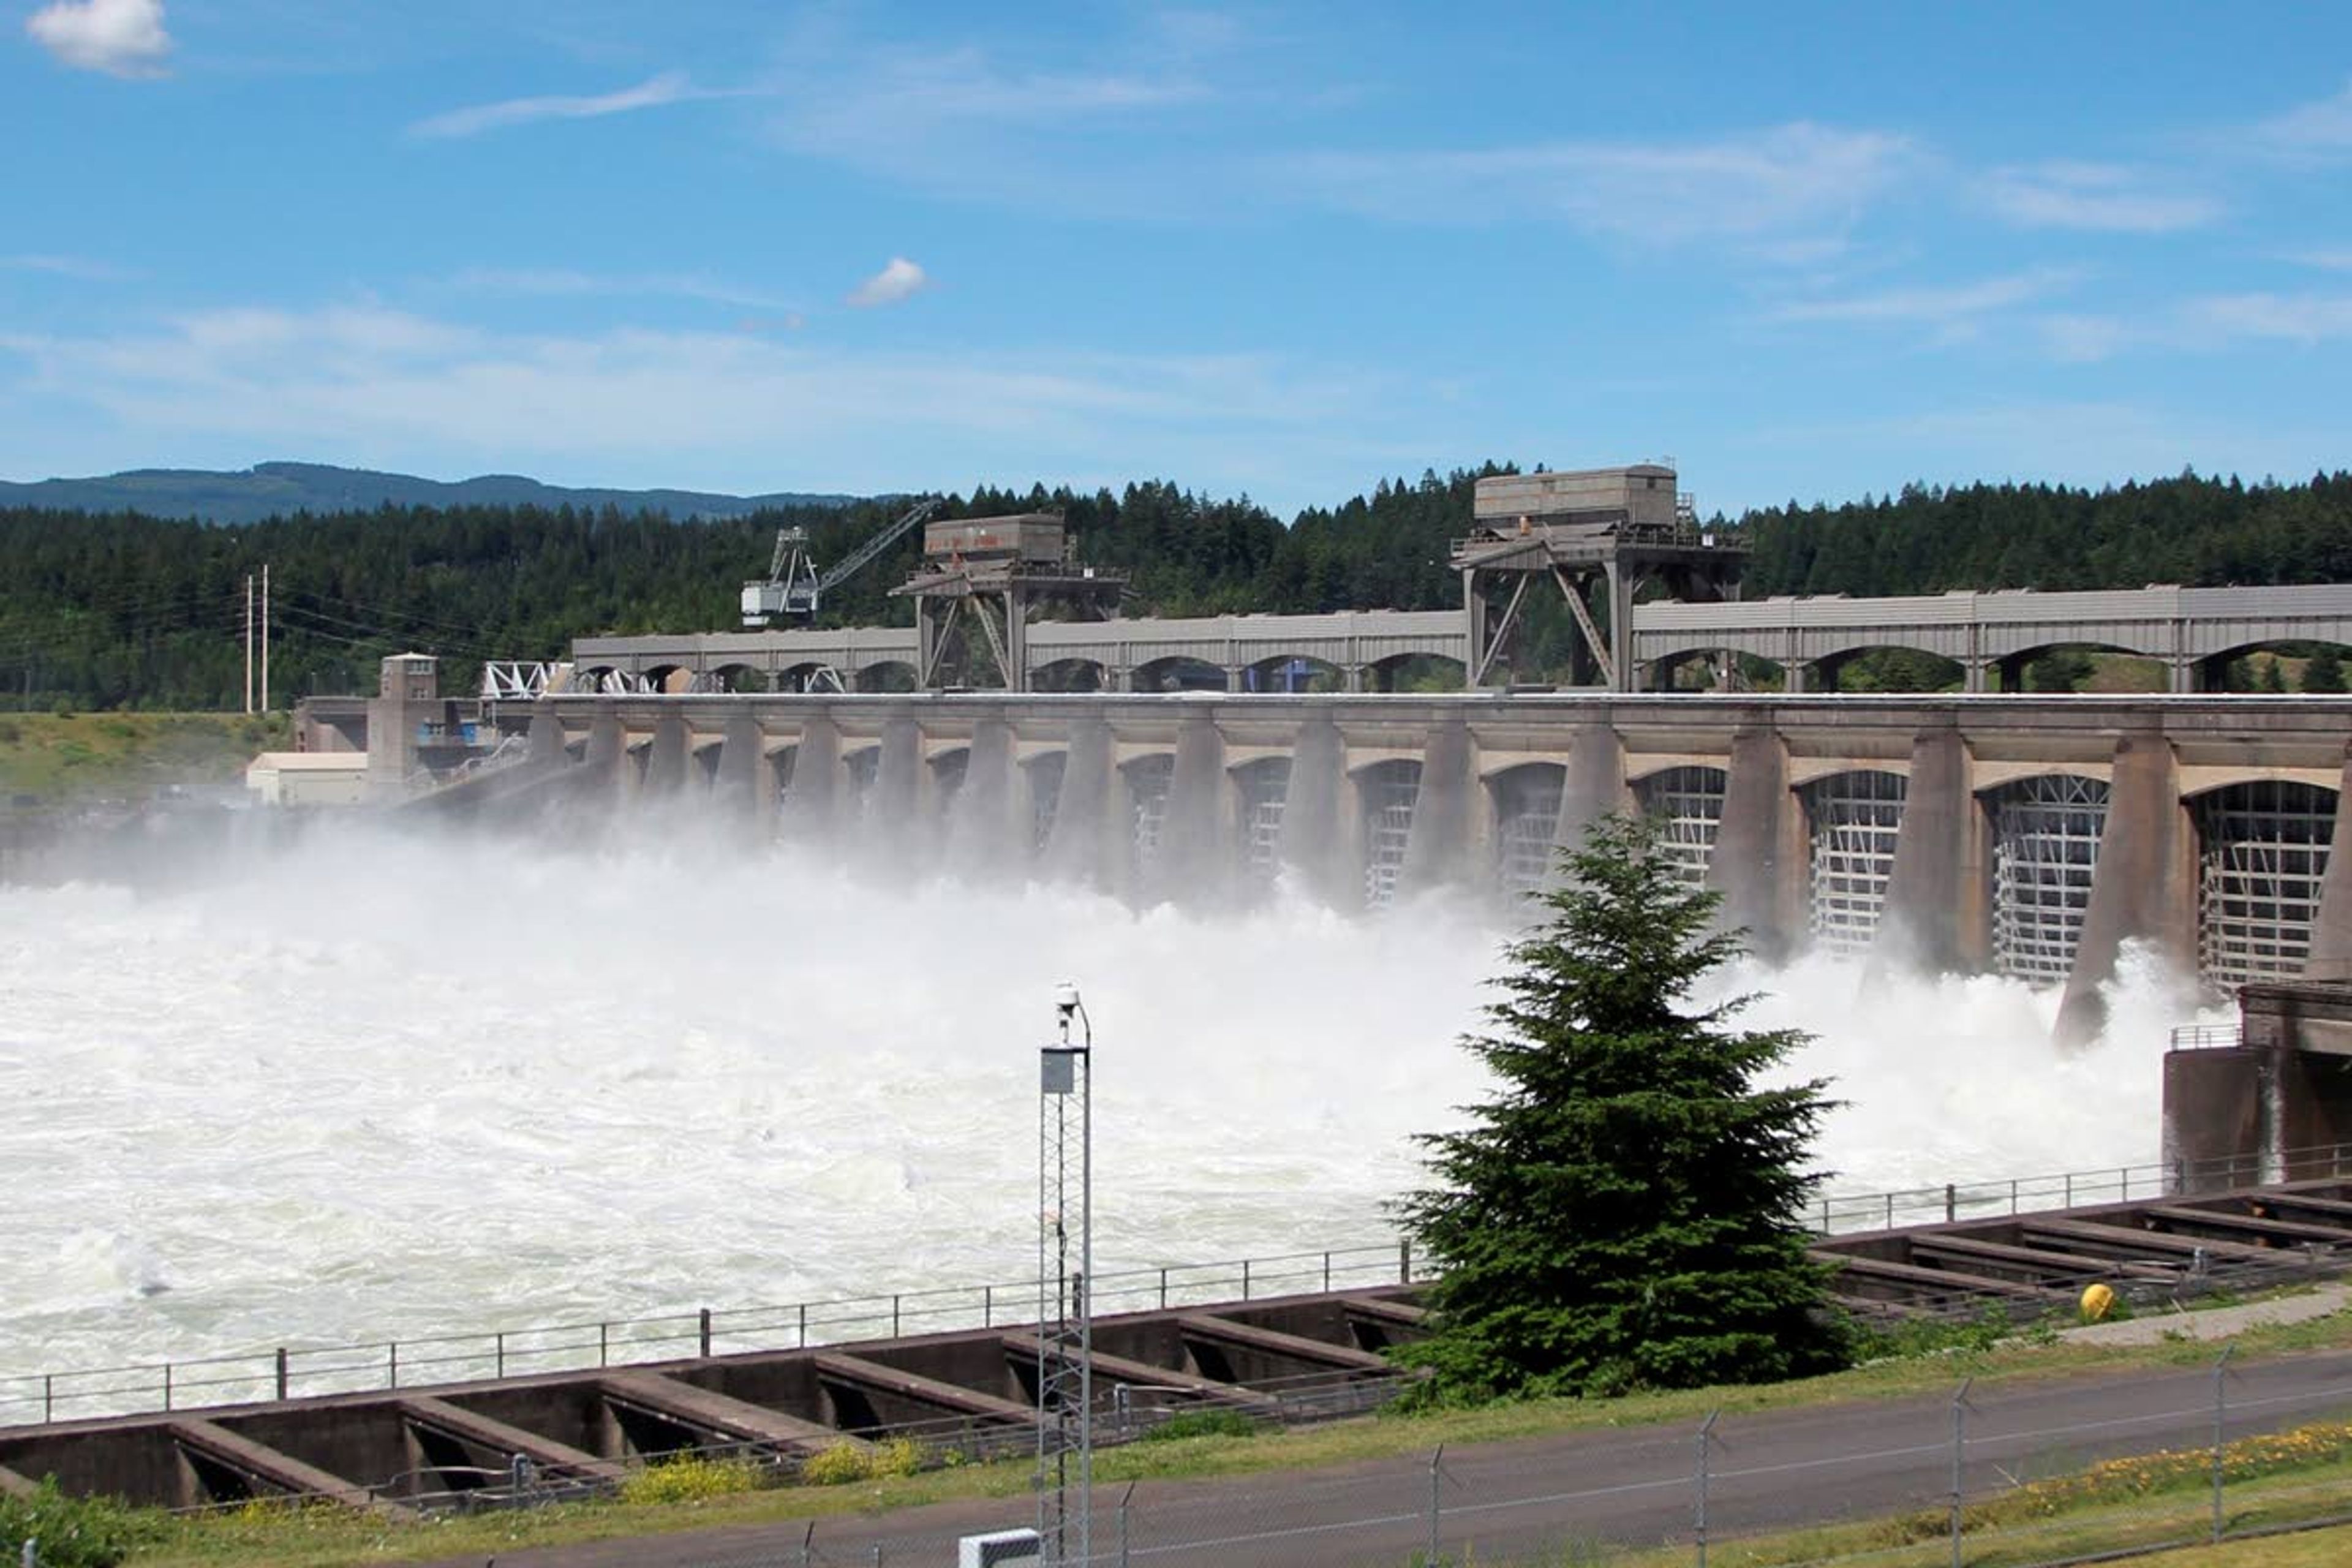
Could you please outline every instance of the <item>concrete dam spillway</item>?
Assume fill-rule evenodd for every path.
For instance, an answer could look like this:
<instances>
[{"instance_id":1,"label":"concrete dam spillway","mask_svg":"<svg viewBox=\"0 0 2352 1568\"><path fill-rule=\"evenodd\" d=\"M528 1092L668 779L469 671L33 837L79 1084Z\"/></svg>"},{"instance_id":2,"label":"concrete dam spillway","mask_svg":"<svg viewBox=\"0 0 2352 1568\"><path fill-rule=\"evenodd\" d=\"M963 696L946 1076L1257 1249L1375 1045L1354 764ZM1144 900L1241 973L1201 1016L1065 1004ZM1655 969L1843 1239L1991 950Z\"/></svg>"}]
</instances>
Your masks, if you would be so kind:
<instances>
[{"instance_id":1,"label":"concrete dam spillway","mask_svg":"<svg viewBox=\"0 0 2352 1568\"><path fill-rule=\"evenodd\" d=\"M1811 949L1933 971L1983 972L2067 988L2062 1029L2095 1033L2100 991L2131 942L2211 984L2343 973L2352 946L2352 861L2336 855L2352 699L1568 696L1302 697L939 695L558 697L500 712L501 724L530 726L531 763L434 797L429 809L500 811L545 789L657 811L703 803L753 836L845 841L900 865L1071 880L1144 903L1232 905L1285 875L1334 908L1380 908L1414 890L1449 888L1505 899L1541 885L1560 846L1600 813L1634 808L1658 816L1683 876L1717 889L1767 959Z\"/></svg>"}]
</instances>

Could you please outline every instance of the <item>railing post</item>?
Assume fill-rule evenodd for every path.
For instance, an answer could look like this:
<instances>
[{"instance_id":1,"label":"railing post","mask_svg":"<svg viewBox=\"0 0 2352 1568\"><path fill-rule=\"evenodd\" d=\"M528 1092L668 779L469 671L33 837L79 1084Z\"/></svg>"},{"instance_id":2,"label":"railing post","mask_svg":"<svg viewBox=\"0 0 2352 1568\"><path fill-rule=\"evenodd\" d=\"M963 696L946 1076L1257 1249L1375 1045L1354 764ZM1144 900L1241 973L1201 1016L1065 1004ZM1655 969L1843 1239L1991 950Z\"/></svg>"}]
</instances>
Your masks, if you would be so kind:
<instances>
[{"instance_id":1,"label":"railing post","mask_svg":"<svg viewBox=\"0 0 2352 1568\"><path fill-rule=\"evenodd\" d=\"M499 1331L494 1334L494 1361L495 1375L502 1379L505 1374L505 1331Z\"/></svg>"},{"instance_id":2,"label":"railing post","mask_svg":"<svg viewBox=\"0 0 2352 1568\"><path fill-rule=\"evenodd\" d=\"M706 1360L711 1356L712 1325L712 1313L710 1309L704 1307L698 1310L698 1337L699 1355Z\"/></svg>"},{"instance_id":3,"label":"railing post","mask_svg":"<svg viewBox=\"0 0 2352 1568\"><path fill-rule=\"evenodd\" d=\"M2064 1178L2064 1190L2063 1207L2070 1209L2074 1206L2074 1173L2068 1172Z\"/></svg>"},{"instance_id":4,"label":"railing post","mask_svg":"<svg viewBox=\"0 0 2352 1568\"><path fill-rule=\"evenodd\" d=\"M1956 1184L1948 1182L1944 1188L1944 1205L1945 1219L1948 1224L1954 1222L1956 1218Z\"/></svg>"},{"instance_id":5,"label":"railing post","mask_svg":"<svg viewBox=\"0 0 2352 1568\"><path fill-rule=\"evenodd\" d=\"M1966 1402L1972 1380L1965 1379L1952 1399L1952 1435L1950 1513L1950 1568L1962 1568L1963 1549L1964 1459Z\"/></svg>"},{"instance_id":6,"label":"railing post","mask_svg":"<svg viewBox=\"0 0 2352 1568\"><path fill-rule=\"evenodd\" d=\"M609 1322L600 1321L598 1325L599 1339L598 1342L600 1369L609 1365Z\"/></svg>"},{"instance_id":7,"label":"railing post","mask_svg":"<svg viewBox=\"0 0 2352 1568\"><path fill-rule=\"evenodd\" d=\"M1426 1563L1429 1568L1437 1568L1439 1561L1441 1498L1440 1493L1444 1447L1442 1443L1433 1455L1429 1468L1429 1499Z\"/></svg>"},{"instance_id":8,"label":"railing post","mask_svg":"<svg viewBox=\"0 0 2352 1568\"><path fill-rule=\"evenodd\" d=\"M992 1285L983 1287L983 1328L992 1327Z\"/></svg>"},{"instance_id":9,"label":"railing post","mask_svg":"<svg viewBox=\"0 0 2352 1568\"><path fill-rule=\"evenodd\" d=\"M2224 1500L2224 1461L2227 1367L2235 1349L2233 1342L2225 1348L2214 1367L2213 1414L2211 1470L2211 1509L2210 1539L2213 1543L2221 1543L2225 1532Z\"/></svg>"},{"instance_id":10,"label":"railing post","mask_svg":"<svg viewBox=\"0 0 2352 1568\"><path fill-rule=\"evenodd\" d=\"M285 1347L278 1347L275 1352L275 1375L276 1397L282 1402L289 1397L289 1352Z\"/></svg>"},{"instance_id":11,"label":"railing post","mask_svg":"<svg viewBox=\"0 0 2352 1568\"><path fill-rule=\"evenodd\" d=\"M1895 1194L1890 1191L1885 1194L1885 1223L1883 1228L1890 1230L1895 1227Z\"/></svg>"},{"instance_id":12,"label":"railing post","mask_svg":"<svg viewBox=\"0 0 2352 1568\"><path fill-rule=\"evenodd\" d=\"M43 1374L43 1395L44 1423L48 1424L54 1420L54 1392L53 1385L54 1374Z\"/></svg>"},{"instance_id":13,"label":"railing post","mask_svg":"<svg viewBox=\"0 0 2352 1568\"><path fill-rule=\"evenodd\" d=\"M1410 1284L1412 1277L1412 1243L1409 1237L1400 1239L1400 1284Z\"/></svg>"},{"instance_id":14,"label":"railing post","mask_svg":"<svg viewBox=\"0 0 2352 1568\"><path fill-rule=\"evenodd\" d=\"M2015 1177L2010 1181L2011 1214L2013 1217L2019 1211L2019 1183Z\"/></svg>"},{"instance_id":15,"label":"railing post","mask_svg":"<svg viewBox=\"0 0 2352 1568\"><path fill-rule=\"evenodd\" d=\"M167 1361L163 1366L163 1409L169 1414L173 1408L173 1364ZM283 1379L281 1374L279 1397L284 1398Z\"/></svg>"},{"instance_id":16,"label":"railing post","mask_svg":"<svg viewBox=\"0 0 2352 1568\"><path fill-rule=\"evenodd\" d=\"M1706 1561L1708 1521L1707 1516L1712 1433L1720 1414L1719 1409L1710 1413L1699 1429L1696 1443L1696 1449L1695 1479L1695 1536L1696 1568L1704 1568Z\"/></svg>"},{"instance_id":17,"label":"railing post","mask_svg":"<svg viewBox=\"0 0 2352 1568\"><path fill-rule=\"evenodd\" d=\"M1242 1274L1241 1278L1242 1300L1245 1302L1249 1300L1251 1296L1251 1262L1245 1258L1242 1262Z\"/></svg>"},{"instance_id":18,"label":"railing post","mask_svg":"<svg viewBox=\"0 0 2352 1568\"><path fill-rule=\"evenodd\" d=\"M901 1296L895 1292L892 1297L892 1335L894 1339L901 1337ZM706 1338L705 1355L709 1354L708 1346Z\"/></svg>"},{"instance_id":19,"label":"railing post","mask_svg":"<svg viewBox=\"0 0 2352 1568\"><path fill-rule=\"evenodd\" d=\"M807 1344L807 1306L804 1301L798 1306L798 1348L805 1349Z\"/></svg>"},{"instance_id":20,"label":"railing post","mask_svg":"<svg viewBox=\"0 0 2352 1568\"><path fill-rule=\"evenodd\" d=\"M1332 1266L1331 1254L1328 1249L1323 1256L1323 1292L1328 1293L1332 1289Z\"/></svg>"},{"instance_id":21,"label":"railing post","mask_svg":"<svg viewBox=\"0 0 2352 1568\"><path fill-rule=\"evenodd\" d=\"M397 1341L388 1342L388 1367L387 1388L397 1391L398 1386L399 1367Z\"/></svg>"},{"instance_id":22,"label":"railing post","mask_svg":"<svg viewBox=\"0 0 2352 1568\"><path fill-rule=\"evenodd\" d=\"M2121 1169L2119 1175L2121 1189L2121 1197L2126 1201L2129 1196L2129 1190L2130 1173L2128 1165Z\"/></svg>"}]
</instances>

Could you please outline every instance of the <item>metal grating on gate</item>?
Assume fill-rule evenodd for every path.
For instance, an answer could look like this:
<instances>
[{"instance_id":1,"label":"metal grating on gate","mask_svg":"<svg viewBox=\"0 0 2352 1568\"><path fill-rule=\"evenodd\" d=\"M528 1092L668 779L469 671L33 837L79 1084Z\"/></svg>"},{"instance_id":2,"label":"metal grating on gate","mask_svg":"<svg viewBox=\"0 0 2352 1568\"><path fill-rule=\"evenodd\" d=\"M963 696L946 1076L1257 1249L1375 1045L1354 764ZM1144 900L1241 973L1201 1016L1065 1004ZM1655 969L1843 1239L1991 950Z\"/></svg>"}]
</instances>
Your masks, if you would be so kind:
<instances>
[{"instance_id":1,"label":"metal grating on gate","mask_svg":"<svg viewBox=\"0 0 2352 1568\"><path fill-rule=\"evenodd\" d=\"M1253 762L1234 771L1239 797L1241 837L1244 873L1251 882L1263 885L1274 882L1280 869L1281 833L1292 769L1291 759L1277 757Z\"/></svg>"},{"instance_id":2,"label":"metal grating on gate","mask_svg":"<svg viewBox=\"0 0 2352 1568\"><path fill-rule=\"evenodd\" d=\"M2297 782L2264 779L2234 785L2198 798L2194 806L2200 848L2200 974L2210 983L2223 985L2299 975L2309 950L2337 807L2336 792Z\"/></svg>"},{"instance_id":3,"label":"metal grating on gate","mask_svg":"<svg viewBox=\"0 0 2352 1568\"><path fill-rule=\"evenodd\" d=\"M1565 769L1557 763L1528 763L1502 772L1493 781L1498 880L1505 893L1518 897L1542 889L1554 866L1553 844L1564 787Z\"/></svg>"},{"instance_id":4,"label":"metal grating on gate","mask_svg":"<svg viewBox=\"0 0 2352 1568\"><path fill-rule=\"evenodd\" d=\"M1723 813L1727 778L1726 770L1703 766L1683 766L1667 769L1637 783L1635 791L1643 811L1658 824L1660 851L1678 880L1694 889L1705 886Z\"/></svg>"},{"instance_id":5,"label":"metal grating on gate","mask_svg":"<svg viewBox=\"0 0 2352 1568\"><path fill-rule=\"evenodd\" d=\"M1158 872L1163 826L1167 812L1174 763L1173 754L1160 753L1137 759L1124 767L1130 802L1131 837L1137 886L1148 889Z\"/></svg>"},{"instance_id":6,"label":"metal grating on gate","mask_svg":"<svg viewBox=\"0 0 2352 1568\"><path fill-rule=\"evenodd\" d=\"M1407 760L1391 760L1370 765L1359 777L1359 792L1362 805L1365 858L1364 879L1367 907L1384 910L1393 902L1405 858L1421 779L1421 763Z\"/></svg>"},{"instance_id":7,"label":"metal grating on gate","mask_svg":"<svg viewBox=\"0 0 2352 1568\"><path fill-rule=\"evenodd\" d=\"M1993 829L1993 962L1997 973L2031 981L2060 982L2070 974L2091 895L2099 843L2106 819L2111 787L2104 782L2070 773L2021 778L1990 793Z\"/></svg>"},{"instance_id":8,"label":"metal grating on gate","mask_svg":"<svg viewBox=\"0 0 2352 1568\"><path fill-rule=\"evenodd\" d=\"M1067 753L1056 752L1040 755L1024 766L1029 784L1033 851L1042 853L1050 841L1067 763Z\"/></svg>"},{"instance_id":9,"label":"metal grating on gate","mask_svg":"<svg viewBox=\"0 0 2352 1568\"><path fill-rule=\"evenodd\" d=\"M1811 830L1810 928L1816 944L1836 953L1859 954L1868 950L1877 928L1895 858L1907 782L1903 774L1874 770L1837 773L1807 785L1802 793Z\"/></svg>"}]
</instances>

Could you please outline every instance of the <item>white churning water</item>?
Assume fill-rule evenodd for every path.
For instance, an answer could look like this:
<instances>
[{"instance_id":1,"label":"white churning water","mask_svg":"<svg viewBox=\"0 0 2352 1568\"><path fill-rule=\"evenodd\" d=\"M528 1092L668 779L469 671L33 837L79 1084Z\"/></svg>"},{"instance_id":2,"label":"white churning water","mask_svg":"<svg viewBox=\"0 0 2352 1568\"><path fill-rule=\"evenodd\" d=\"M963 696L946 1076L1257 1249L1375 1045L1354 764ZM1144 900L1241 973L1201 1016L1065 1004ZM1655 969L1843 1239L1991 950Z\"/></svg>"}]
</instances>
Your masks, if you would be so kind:
<instances>
[{"instance_id":1,"label":"white churning water","mask_svg":"<svg viewBox=\"0 0 2352 1568\"><path fill-rule=\"evenodd\" d=\"M1054 983L1077 978L1097 1026L1097 1258L1101 1268L1348 1245L1384 1235L1381 1204L1414 1179L1412 1132L1449 1123L1483 1082L1453 1037L1474 1022L1504 932L1465 909L1421 903L1365 921L1291 901L1228 919L1144 912L1062 888L928 884L894 891L803 858L686 843L574 850L412 838L352 827L161 892L95 885L0 889L0 1374L555 1321L607 1318L1024 1277L1034 1270L1036 1047L1049 1037ZM2047 1044L2055 997L1992 978L1864 984L1853 966L1814 960L1731 979L1770 994L1748 1017L1818 1032L1797 1070L1833 1077L1842 1100L1821 1152L1841 1191L2147 1160L2156 1156L2159 1054L2189 1005L2141 969L2123 985L2109 1040L2071 1056Z\"/></svg>"}]
</instances>

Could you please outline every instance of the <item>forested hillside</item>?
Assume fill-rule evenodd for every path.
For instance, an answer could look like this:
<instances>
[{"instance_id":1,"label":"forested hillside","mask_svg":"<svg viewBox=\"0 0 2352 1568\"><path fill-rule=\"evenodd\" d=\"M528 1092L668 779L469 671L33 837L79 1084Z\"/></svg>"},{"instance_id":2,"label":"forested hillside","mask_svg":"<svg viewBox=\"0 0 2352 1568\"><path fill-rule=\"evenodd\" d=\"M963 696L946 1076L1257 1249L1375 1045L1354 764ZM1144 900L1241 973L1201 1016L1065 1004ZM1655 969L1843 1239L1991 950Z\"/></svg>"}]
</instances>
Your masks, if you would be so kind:
<instances>
[{"instance_id":1,"label":"forested hillside","mask_svg":"<svg viewBox=\"0 0 2352 1568\"><path fill-rule=\"evenodd\" d=\"M461 689L480 658L555 658L581 633L730 628L742 580L762 574L779 524L809 526L820 561L836 560L892 513L890 504L779 508L736 520L685 522L615 510L476 505L278 518L237 527L34 509L0 510L0 706L216 709L240 704L244 580L268 563L273 576L272 696L368 689L380 655L411 647L442 653ZM1753 541L1749 593L1921 593L1950 588L2352 581L2352 472L2289 486L2184 478L2095 492L2038 485L1922 489L1833 507L1789 505L1720 521ZM1246 499L1214 500L1161 481L1091 493L983 490L952 500L948 516L1050 508L1065 511L1087 562L1132 573L1138 614L1444 607L1459 602L1447 549L1468 527L1474 480L1487 468L1380 484L1372 493L1283 522ZM912 537L827 600L827 622L908 622L908 606L886 595L916 559ZM1565 632L1548 616L1534 625L1538 661Z\"/></svg>"}]
</instances>

